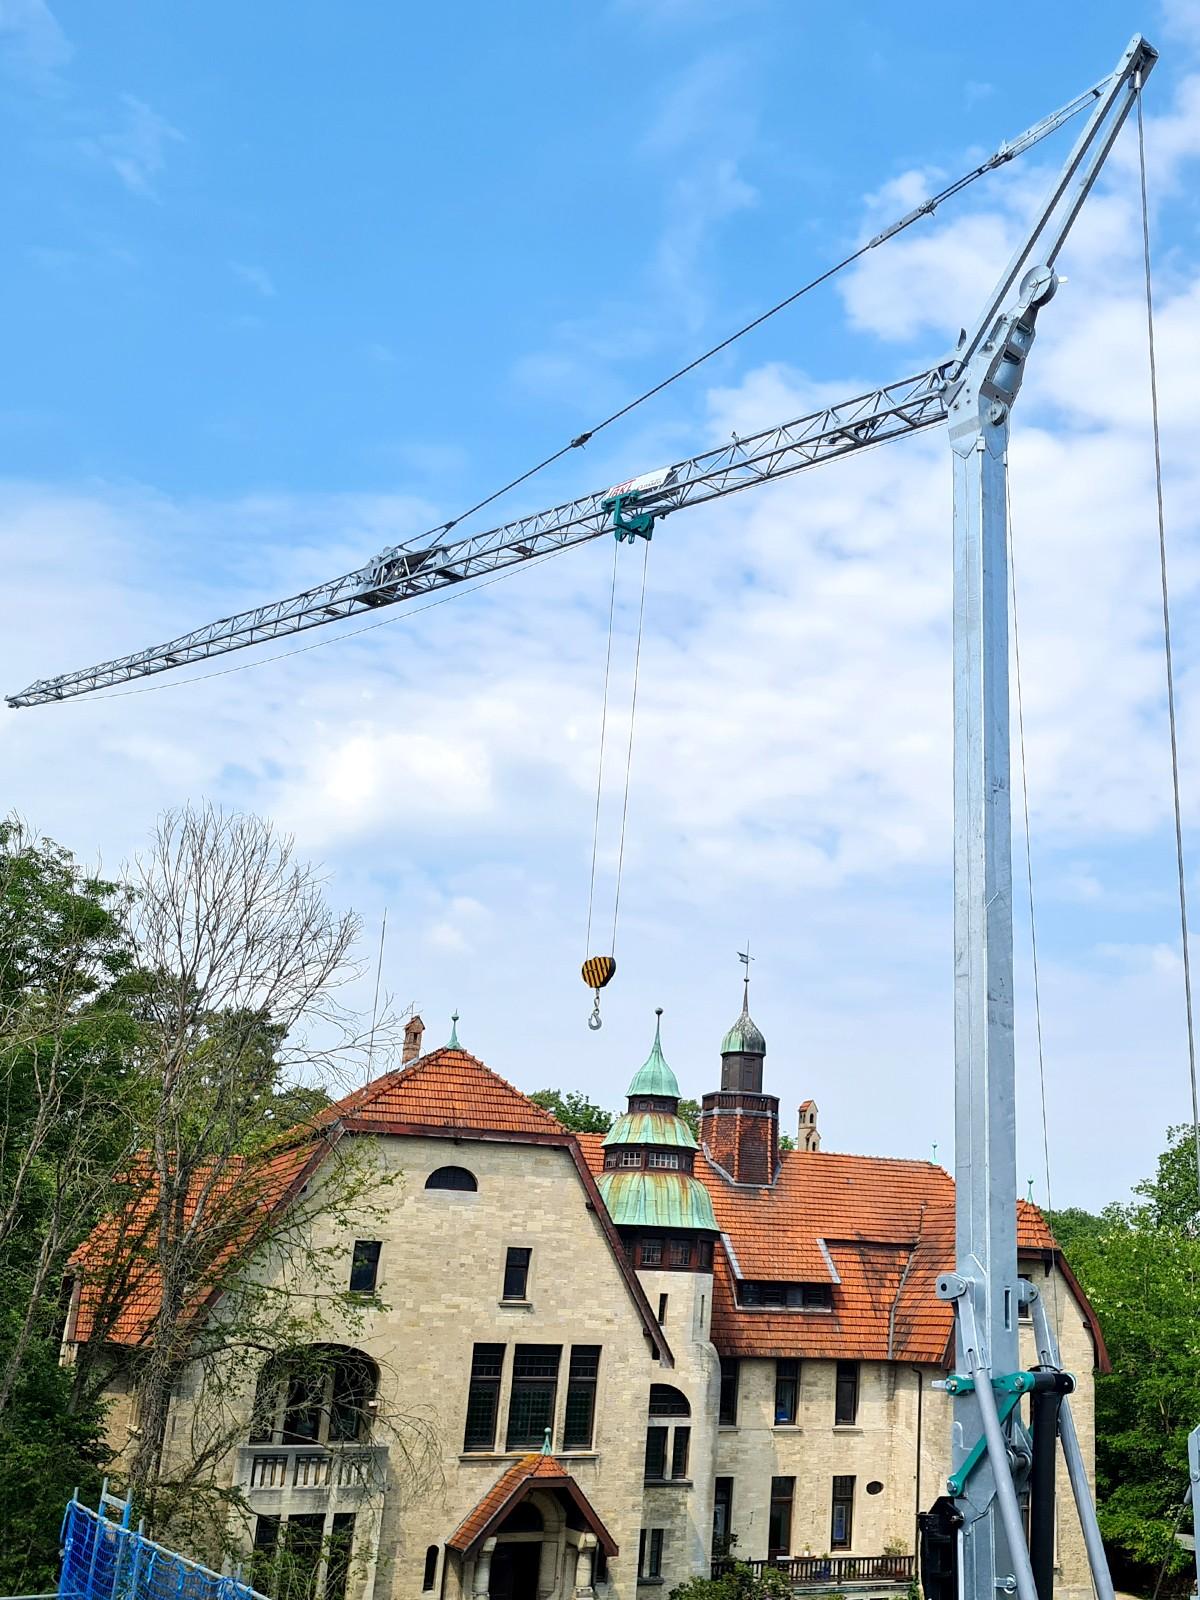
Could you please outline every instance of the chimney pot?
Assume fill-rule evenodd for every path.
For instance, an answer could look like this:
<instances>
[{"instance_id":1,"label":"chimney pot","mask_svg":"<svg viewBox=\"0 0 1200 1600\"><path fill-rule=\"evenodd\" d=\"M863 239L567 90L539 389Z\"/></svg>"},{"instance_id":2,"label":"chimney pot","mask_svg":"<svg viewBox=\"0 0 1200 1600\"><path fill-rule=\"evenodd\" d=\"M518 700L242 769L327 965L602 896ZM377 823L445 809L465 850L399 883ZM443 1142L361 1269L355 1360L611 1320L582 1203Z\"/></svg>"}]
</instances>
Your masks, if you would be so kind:
<instances>
[{"instance_id":1,"label":"chimney pot","mask_svg":"<svg viewBox=\"0 0 1200 1600\"><path fill-rule=\"evenodd\" d=\"M424 1028L424 1023L419 1015L415 1015L406 1023L404 1031L402 1053L402 1065L407 1065L416 1060L421 1054L421 1045Z\"/></svg>"}]
</instances>

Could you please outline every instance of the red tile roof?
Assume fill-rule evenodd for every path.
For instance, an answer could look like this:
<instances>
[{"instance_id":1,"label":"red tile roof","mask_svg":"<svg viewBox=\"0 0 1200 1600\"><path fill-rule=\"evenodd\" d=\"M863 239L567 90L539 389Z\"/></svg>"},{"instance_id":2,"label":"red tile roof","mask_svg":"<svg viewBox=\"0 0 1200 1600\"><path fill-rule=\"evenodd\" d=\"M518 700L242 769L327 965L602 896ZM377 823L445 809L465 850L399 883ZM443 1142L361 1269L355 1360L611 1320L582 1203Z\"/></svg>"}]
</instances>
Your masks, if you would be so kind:
<instances>
[{"instance_id":1,"label":"red tile roof","mask_svg":"<svg viewBox=\"0 0 1200 1600\"><path fill-rule=\"evenodd\" d=\"M579 1486L562 1463L552 1456L538 1453L526 1455L511 1464L463 1521L447 1541L449 1547L466 1554L479 1545L534 1488L556 1490L565 1493L576 1505L585 1523L609 1556L619 1555L619 1550Z\"/></svg>"},{"instance_id":2,"label":"red tile roof","mask_svg":"<svg viewBox=\"0 0 1200 1600\"><path fill-rule=\"evenodd\" d=\"M403 1124L407 1126L499 1132L564 1133L561 1123L464 1049L447 1047L432 1051L407 1066L387 1074L336 1103L323 1114L322 1121L351 1120L360 1132L371 1123Z\"/></svg>"},{"instance_id":3,"label":"red tile roof","mask_svg":"<svg viewBox=\"0 0 1200 1600\"><path fill-rule=\"evenodd\" d=\"M907 1360L937 1365L947 1360L952 1328L952 1308L934 1295L934 1279L955 1264L954 1182L942 1168L929 1162L807 1151L784 1152L775 1186L749 1189L732 1185L704 1155L697 1155L694 1171L709 1191L726 1249L716 1252L711 1337L723 1355ZM735 1300L734 1280L835 1282L832 1311L740 1307ZM1018 1246L1025 1252L1055 1250L1055 1241L1041 1213L1028 1202L1018 1202ZM580 1144L594 1170L602 1170L603 1153L598 1135L580 1135ZM1104 1362L1103 1346L1093 1322L1099 1361Z\"/></svg>"},{"instance_id":4,"label":"red tile roof","mask_svg":"<svg viewBox=\"0 0 1200 1600\"><path fill-rule=\"evenodd\" d=\"M231 1256L248 1251L273 1211L287 1200L343 1134L421 1134L544 1143L567 1151L583 1188L585 1203L595 1212L654 1353L667 1366L674 1364L670 1348L603 1204L594 1179L574 1139L554 1118L467 1051L444 1047L344 1097L301 1128L288 1133L253 1162L237 1156L228 1161L204 1200L218 1238L208 1257L210 1267L185 1310L185 1319L204 1314ZM136 1190L127 1207L99 1224L72 1259L79 1285L79 1300L66 1337L80 1343L97 1331L110 1342L136 1347L150 1337L161 1303L161 1276L153 1261L158 1198L147 1169L139 1174ZM206 1182L201 1172L188 1203L192 1213Z\"/></svg>"},{"instance_id":5,"label":"red tile roof","mask_svg":"<svg viewBox=\"0 0 1200 1600\"><path fill-rule=\"evenodd\" d=\"M108 1342L137 1347L151 1335L161 1302L161 1272L155 1261L158 1186L149 1162L143 1162L127 1175L132 1196L124 1210L102 1219L69 1261L78 1271L80 1294L68 1337L82 1344L100 1325ZM327 1147L309 1137L264 1154L256 1163L234 1154L215 1169L211 1166L197 1170L184 1202L184 1226L195 1227L198 1210L203 1202L198 1251L209 1265L185 1306L185 1320L202 1313L212 1289L233 1255L246 1250L271 1215Z\"/></svg>"}]
</instances>

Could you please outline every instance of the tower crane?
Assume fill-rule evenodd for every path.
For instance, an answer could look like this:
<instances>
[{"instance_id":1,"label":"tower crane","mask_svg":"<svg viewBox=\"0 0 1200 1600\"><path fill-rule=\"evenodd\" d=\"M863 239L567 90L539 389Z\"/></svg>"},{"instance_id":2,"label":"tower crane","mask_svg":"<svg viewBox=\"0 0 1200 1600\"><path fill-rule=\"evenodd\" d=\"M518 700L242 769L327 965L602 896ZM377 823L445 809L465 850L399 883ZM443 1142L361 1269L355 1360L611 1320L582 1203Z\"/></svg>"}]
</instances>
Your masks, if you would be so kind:
<instances>
[{"instance_id":1,"label":"tower crane","mask_svg":"<svg viewBox=\"0 0 1200 1600\"><path fill-rule=\"evenodd\" d=\"M1105 80L995 154L992 167L1027 148L1084 106L1091 111L1058 176L978 315L950 354L921 373L623 483L480 533L453 537L453 524L383 551L359 569L287 599L223 619L158 646L33 684L8 698L9 707L37 706L127 682L401 602L613 532L619 540L650 539L656 523L673 513L946 423L953 469L954 978L956 1262L936 1285L955 1312L955 1371L945 1384L954 1399L949 1492L925 1521L923 1563L928 1600L994 1600L999 1591L1027 1600L1052 1600L1055 1432L1063 1448L1098 1600L1113 1600L1113 1591L1053 1332L1035 1285L1018 1278L1010 811L1007 462L1011 410L1020 390L1040 315L1058 288L1056 263L1069 232L1158 56L1138 34ZM1019 1307L1030 1306L1039 1360L1036 1371L1019 1371ZM1034 1438L1019 1419L1022 1396L1030 1397ZM871 242L881 242L928 208L920 208ZM1020 1501L1029 1501L1029 1537Z\"/></svg>"}]
</instances>

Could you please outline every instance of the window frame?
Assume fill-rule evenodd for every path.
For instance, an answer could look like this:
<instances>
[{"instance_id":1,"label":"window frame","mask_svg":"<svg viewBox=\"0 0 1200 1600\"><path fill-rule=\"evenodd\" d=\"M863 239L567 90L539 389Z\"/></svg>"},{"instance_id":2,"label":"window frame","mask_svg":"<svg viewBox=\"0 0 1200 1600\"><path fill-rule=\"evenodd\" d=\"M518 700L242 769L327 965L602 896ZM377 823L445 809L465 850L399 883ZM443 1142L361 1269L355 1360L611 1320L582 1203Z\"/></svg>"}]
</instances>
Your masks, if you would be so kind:
<instances>
[{"instance_id":1,"label":"window frame","mask_svg":"<svg viewBox=\"0 0 1200 1600\"><path fill-rule=\"evenodd\" d=\"M293 1352L298 1356L307 1349L305 1360L289 1369L286 1360L269 1359L259 1373L248 1443L308 1447L319 1451L333 1444L365 1440L369 1435L373 1400L378 1396L379 1370L370 1356L352 1346L318 1344ZM345 1430L344 1417L354 1418L352 1431Z\"/></svg>"},{"instance_id":2,"label":"window frame","mask_svg":"<svg viewBox=\"0 0 1200 1600\"><path fill-rule=\"evenodd\" d=\"M478 1342L473 1345L463 1437L463 1453L489 1453L495 1450L500 1414L500 1399L508 1346L497 1342ZM472 1418L472 1403L481 1395L491 1395L491 1428L487 1442L473 1441L471 1430ZM495 1373L478 1371L481 1362L489 1359L496 1361ZM483 1352L499 1353L488 1357Z\"/></svg>"},{"instance_id":3,"label":"window frame","mask_svg":"<svg viewBox=\"0 0 1200 1600\"><path fill-rule=\"evenodd\" d=\"M437 1544L432 1544L427 1547L425 1559L422 1588L422 1593L434 1591L436 1585L437 1570L440 1548Z\"/></svg>"},{"instance_id":4,"label":"window frame","mask_svg":"<svg viewBox=\"0 0 1200 1600\"><path fill-rule=\"evenodd\" d=\"M856 1427L860 1400L861 1374L859 1361L839 1360L836 1365L835 1382L835 1404L834 1427Z\"/></svg>"},{"instance_id":5,"label":"window frame","mask_svg":"<svg viewBox=\"0 0 1200 1600\"><path fill-rule=\"evenodd\" d=\"M719 1559L728 1551L732 1528L732 1518L734 1479L732 1475L722 1475L714 1478L714 1499L712 1545L711 1553L714 1559ZM724 1544L724 1549L718 1552L718 1546Z\"/></svg>"},{"instance_id":6,"label":"window frame","mask_svg":"<svg viewBox=\"0 0 1200 1600\"><path fill-rule=\"evenodd\" d=\"M646 1576L652 1579L661 1579L662 1573L662 1564L665 1530L661 1527L650 1529L648 1556L648 1569Z\"/></svg>"},{"instance_id":7,"label":"window frame","mask_svg":"<svg viewBox=\"0 0 1200 1600\"><path fill-rule=\"evenodd\" d=\"M790 1555L795 1494L795 1476L773 1476L771 1482L768 1525L768 1560ZM776 1532L782 1532L785 1536L781 1543Z\"/></svg>"},{"instance_id":8,"label":"window frame","mask_svg":"<svg viewBox=\"0 0 1200 1600\"><path fill-rule=\"evenodd\" d=\"M602 1347L598 1345L571 1345L569 1354L568 1373L561 1432L561 1447L564 1451L577 1450L589 1450L593 1449L599 1369ZM587 1415L586 1429L578 1429L579 1437L569 1437L572 1421L572 1400L578 1403L582 1400L586 1401ZM583 1369L588 1362L592 1363L590 1374Z\"/></svg>"},{"instance_id":9,"label":"window frame","mask_svg":"<svg viewBox=\"0 0 1200 1600\"><path fill-rule=\"evenodd\" d=\"M738 1418L740 1381L740 1360L736 1357L720 1357L720 1370L719 1426L738 1427Z\"/></svg>"},{"instance_id":10,"label":"window frame","mask_svg":"<svg viewBox=\"0 0 1200 1600\"><path fill-rule=\"evenodd\" d=\"M507 1246L501 1293L501 1302L527 1304L529 1300L529 1279L532 1263L533 1247ZM519 1285L519 1292L511 1291Z\"/></svg>"},{"instance_id":11,"label":"window frame","mask_svg":"<svg viewBox=\"0 0 1200 1600\"><path fill-rule=\"evenodd\" d=\"M478 1193L478 1181L474 1173L463 1167L451 1164L434 1169L428 1176L424 1185L426 1191L468 1193ZM437 1182L433 1181L450 1174L460 1175L470 1182Z\"/></svg>"},{"instance_id":12,"label":"window frame","mask_svg":"<svg viewBox=\"0 0 1200 1600\"><path fill-rule=\"evenodd\" d=\"M689 1476L688 1470L690 1453L690 1424L679 1424L674 1427L671 1442L670 1473L671 1480L687 1480Z\"/></svg>"},{"instance_id":13,"label":"window frame","mask_svg":"<svg viewBox=\"0 0 1200 1600\"><path fill-rule=\"evenodd\" d=\"M352 1250L349 1284L349 1292L353 1294L374 1295L377 1289L382 1246L382 1241L376 1240L355 1239ZM369 1282L356 1282L356 1276L369 1276Z\"/></svg>"},{"instance_id":14,"label":"window frame","mask_svg":"<svg viewBox=\"0 0 1200 1600\"><path fill-rule=\"evenodd\" d=\"M690 1403L682 1391L673 1385L652 1383L648 1403L648 1414L651 1419L663 1419L690 1418L691 1413Z\"/></svg>"},{"instance_id":15,"label":"window frame","mask_svg":"<svg viewBox=\"0 0 1200 1600\"><path fill-rule=\"evenodd\" d=\"M856 1479L854 1475L835 1475L832 1481L830 1539L830 1550L851 1550L853 1543L853 1531ZM839 1539L837 1535L838 1514L840 1509L844 1515L843 1536Z\"/></svg>"},{"instance_id":16,"label":"window frame","mask_svg":"<svg viewBox=\"0 0 1200 1600\"><path fill-rule=\"evenodd\" d=\"M561 1370L562 1345L517 1344L514 1349L505 1432L505 1451L540 1449L544 1441L546 1427L554 1428L558 1387ZM530 1425L518 1431L516 1411L519 1399L532 1396L539 1391L543 1391L544 1403L542 1419L535 1428ZM552 1371L537 1373L523 1373L519 1370L522 1360L531 1363L539 1358L549 1366L552 1361Z\"/></svg>"},{"instance_id":17,"label":"window frame","mask_svg":"<svg viewBox=\"0 0 1200 1600\"><path fill-rule=\"evenodd\" d=\"M796 1425L799 1412L801 1364L797 1358L778 1358L775 1363L774 1427L791 1427Z\"/></svg>"},{"instance_id":18,"label":"window frame","mask_svg":"<svg viewBox=\"0 0 1200 1600\"><path fill-rule=\"evenodd\" d=\"M323 1595L329 1600L345 1600L352 1564L356 1519L355 1512L334 1511L330 1519L327 1533L323 1534L322 1552L325 1568Z\"/></svg>"},{"instance_id":19,"label":"window frame","mask_svg":"<svg viewBox=\"0 0 1200 1600\"><path fill-rule=\"evenodd\" d=\"M659 1483L667 1481L667 1469L669 1457L669 1438L670 1430L669 1426L652 1423L647 1427L643 1474L643 1481L647 1483Z\"/></svg>"}]
</instances>

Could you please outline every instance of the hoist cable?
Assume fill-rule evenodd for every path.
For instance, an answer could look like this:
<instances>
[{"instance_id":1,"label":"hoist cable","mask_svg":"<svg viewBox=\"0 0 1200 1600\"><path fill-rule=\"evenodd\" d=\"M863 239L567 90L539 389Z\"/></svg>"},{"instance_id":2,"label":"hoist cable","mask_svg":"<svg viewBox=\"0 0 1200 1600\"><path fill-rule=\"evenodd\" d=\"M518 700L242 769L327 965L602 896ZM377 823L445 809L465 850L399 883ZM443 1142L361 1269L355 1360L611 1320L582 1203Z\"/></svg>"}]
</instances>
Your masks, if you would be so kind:
<instances>
[{"instance_id":1,"label":"hoist cable","mask_svg":"<svg viewBox=\"0 0 1200 1600\"><path fill-rule=\"evenodd\" d=\"M594 438L597 434L623 418L878 247L922 219L933 214L940 205L992 171L1019 156L1070 121L1093 102L1110 79L1105 79L1014 139L1004 142L990 157L920 203L915 208L710 347L578 435L453 518L428 531L428 537L448 531Z\"/></svg>"},{"instance_id":2,"label":"hoist cable","mask_svg":"<svg viewBox=\"0 0 1200 1600\"><path fill-rule=\"evenodd\" d=\"M1146 317L1161 591L1164 651L1171 758L1177 872L1194 1145L1197 1171L1197 1188L1200 1195L1200 1095L1198 1091L1182 815L1165 525L1163 478L1152 281L1142 87L1140 74L1136 81L1136 102Z\"/></svg>"},{"instance_id":3,"label":"hoist cable","mask_svg":"<svg viewBox=\"0 0 1200 1600\"><path fill-rule=\"evenodd\" d=\"M1032 974L1046 1195L1046 1209L1053 1212L1050 1151L1042 1016L1040 994L1040 973L1036 921L1026 749L1015 556L1010 479L1006 460L1005 483L1016 695L1018 722L1018 742L1022 789ZM1053 1277L1054 1323L1056 1336L1061 1344L1061 1309L1057 1274Z\"/></svg>"},{"instance_id":4,"label":"hoist cable","mask_svg":"<svg viewBox=\"0 0 1200 1600\"><path fill-rule=\"evenodd\" d=\"M619 548L619 544L613 539L613 564L604 673L599 751L587 915L587 928L584 945L585 956L591 953L591 937L601 804L602 784L606 743L607 710L613 637L615 601Z\"/></svg>"},{"instance_id":5,"label":"hoist cable","mask_svg":"<svg viewBox=\"0 0 1200 1600\"><path fill-rule=\"evenodd\" d=\"M615 957L615 951L628 811L632 757L634 737L646 591L649 547L649 540L645 540L634 663L623 803L616 874L611 952Z\"/></svg>"}]
</instances>

